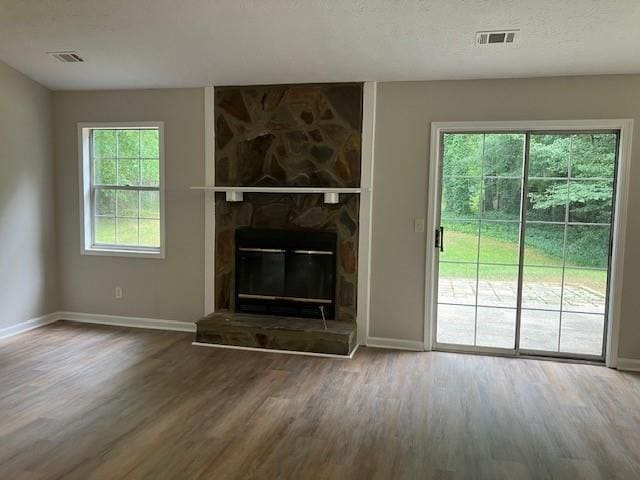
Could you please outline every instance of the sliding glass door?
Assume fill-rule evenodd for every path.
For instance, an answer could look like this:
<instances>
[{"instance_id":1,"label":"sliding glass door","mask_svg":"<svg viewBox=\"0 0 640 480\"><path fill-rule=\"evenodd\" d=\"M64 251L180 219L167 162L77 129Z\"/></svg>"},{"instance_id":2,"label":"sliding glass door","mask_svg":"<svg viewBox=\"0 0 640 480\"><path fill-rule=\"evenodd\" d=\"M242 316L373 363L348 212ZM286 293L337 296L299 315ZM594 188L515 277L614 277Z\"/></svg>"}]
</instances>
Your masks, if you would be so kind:
<instances>
[{"instance_id":1,"label":"sliding glass door","mask_svg":"<svg viewBox=\"0 0 640 480\"><path fill-rule=\"evenodd\" d=\"M446 133L441 138L441 175L437 267L436 345L443 348L478 350L486 349L549 355L602 358L604 353L615 175L619 132L524 132Z\"/></svg>"}]
</instances>

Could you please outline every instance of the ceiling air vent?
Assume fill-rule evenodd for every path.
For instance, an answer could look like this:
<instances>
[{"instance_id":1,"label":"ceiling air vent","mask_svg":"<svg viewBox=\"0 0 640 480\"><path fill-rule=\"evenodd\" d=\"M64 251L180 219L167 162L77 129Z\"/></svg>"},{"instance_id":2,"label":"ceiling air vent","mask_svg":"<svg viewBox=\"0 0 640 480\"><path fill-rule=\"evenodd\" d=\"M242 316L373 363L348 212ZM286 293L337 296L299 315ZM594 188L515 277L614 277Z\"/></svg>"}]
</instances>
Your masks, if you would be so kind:
<instances>
[{"instance_id":1,"label":"ceiling air vent","mask_svg":"<svg viewBox=\"0 0 640 480\"><path fill-rule=\"evenodd\" d=\"M511 45L517 42L516 41L519 30L506 30L502 31L484 31L476 32L476 45L480 46L497 45Z\"/></svg>"},{"instance_id":2,"label":"ceiling air vent","mask_svg":"<svg viewBox=\"0 0 640 480\"><path fill-rule=\"evenodd\" d=\"M77 54L76 52L72 51L62 51L58 52L48 52L46 53L59 61L63 63L77 63L84 62L84 59Z\"/></svg>"}]
</instances>

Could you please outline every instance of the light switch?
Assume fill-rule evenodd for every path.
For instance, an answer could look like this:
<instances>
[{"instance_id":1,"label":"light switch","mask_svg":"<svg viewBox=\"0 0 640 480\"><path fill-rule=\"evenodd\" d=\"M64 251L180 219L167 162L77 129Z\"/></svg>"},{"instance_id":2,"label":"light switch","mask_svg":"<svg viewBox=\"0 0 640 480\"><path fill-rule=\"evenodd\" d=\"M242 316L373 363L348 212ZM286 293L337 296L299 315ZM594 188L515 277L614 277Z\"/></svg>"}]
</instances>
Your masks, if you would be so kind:
<instances>
[{"instance_id":1,"label":"light switch","mask_svg":"<svg viewBox=\"0 0 640 480\"><path fill-rule=\"evenodd\" d=\"M424 232L425 228L425 220L421 218L415 218L414 221L414 232L416 233L420 233Z\"/></svg>"}]
</instances>

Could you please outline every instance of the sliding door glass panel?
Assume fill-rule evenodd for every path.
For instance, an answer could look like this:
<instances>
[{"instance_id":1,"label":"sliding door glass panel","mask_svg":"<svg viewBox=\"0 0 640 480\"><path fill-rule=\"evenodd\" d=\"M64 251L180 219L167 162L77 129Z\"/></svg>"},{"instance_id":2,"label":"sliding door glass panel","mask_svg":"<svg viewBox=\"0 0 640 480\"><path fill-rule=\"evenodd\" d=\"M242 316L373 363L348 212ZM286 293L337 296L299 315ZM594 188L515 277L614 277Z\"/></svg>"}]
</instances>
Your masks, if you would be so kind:
<instances>
[{"instance_id":1,"label":"sliding door glass panel","mask_svg":"<svg viewBox=\"0 0 640 480\"><path fill-rule=\"evenodd\" d=\"M446 244L444 249L440 254L440 262L469 262L475 264L477 263L479 242L479 230L480 224L478 220L472 221L449 220L443 219L441 223L444 230L445 240Z\"/></svg>"},{"instance_id":2,"label":"sliding door glass panel","mask_svg":"<svg viewBox=\"0 0 640 480\"><path fill-rule=\"evenodd\" d=\"M522 280L522 308L536 309L555 310L560 311L562 303L562 292L563 272L562 268L546 267L533 267L525 265L523 269Z\"/></svg>"},{"instance_id":3,"label":"sliding door glass panel","mask_svg":"<svg viewBox=\"0 0 640 480\"><path fill-rule=\"evenodd\" d=\"M478 306L477 311L476 334L476 346L509 349L513 349L515 342L516 309L502 308L491 308Z\"/></svg>"},{"instance_id":4,"label":"sliding door glass panel","mask_svg":"<svg viewBox=\"0 0 640 480\"><path fill-rule=\"evenodd\" d=\"M551 224L545 223L527 222L525 231L524 266L535 266L562 267L564 254L565 224Z\"/></svg>"},{"instance_id":5,"label":"sliding door glass panel","mask_svg":"<svg viewBox=\"0 0 640 480\"><path fill-rule=\"evenodd\" d=\"M565 268L563 287L564 291L562 307L563 311L573 312L594 313L604 314L607 294L607 270Z\"/></svg>"},{"instance_id":6,"label":"sliding door glass panel","mask_svg":"<svg viewBox=\"0 0 640 480\"><path fill-rule=\"evenodd\" d=\"M560 311L531 310L523 308L521 312L520 343L520 348L524 349L550 352L557 351L558 346L560 322Z\"/></svg>"},{"instance_id":7,"label":"sliding door glass panel","mask_svg":"<svg viewBox=\"0 0 640 480\"><path fill-rule=\"evenodd\" d=\"M564 180L530 179L528 183L528 192L526 217L529 222L535 221L546 222L559 222L564 223L566 219L566 208L568 196L568 182Z\"/></svg>"},{"instance_id":8,"label":"sliding door glass panel","mask_svg":"<svg viewBox=\"0 0 640 480\"><path fill-rule=\"evenodd\" d=\"M476 301L477 264L441 262L439 268L438 301L441 303L467 305L475 305Z\"/></svg>"},{"instance_id":9,"label":"sliding door glass panel","mask_svg":"<svg viewBox=\"0 0 640 480\"><path fill-rule=\"evenodd\" d=\"M518 265L519 259L519 253L520 226L519 222L495 222L483 221L480 237L479 252L479 259L480 263L493 264Z\"/></svg>"},{"instance_id":10,"label":"sliding door glass panel","mask_svg":"<svg viewBox=\"0 0 640 480\"><path fill-rule=\"evenodd\" d=\"M455 176L466 176L479 177L481 173L484 144L484 135L473 133L466 134L462 133L458 134L445 134L443 141L443 151L445 160L442 164L442 168L443 178Z\"/></svg>"},{"instance_id":11,"label":"sliding door glass panel","mask_svg":"<svg viewBox=\"0 0 640 480\"><path fill-rule=\"evenodd\" d=\"M515 326L518 285L519 240L525 140L525 134L445 134L442 173L441 224L444 228L444 248L439 257L438 314L436 338L438 343L511 349L515 347Z\"/></svg>"},{"instance_id":12,"label":"sliding door glass panel","mask_svg":"<svg viewBox=\"0 0 640 480\"><path fill-rule=\"evenodd\" d=\"M538 177L550 178L557 177L568 177L569 160L571 143L571 136L568 134L536 134L530 137L529 163L528 174L529 179L534 179Z\"/></svg>"},{"instance_id":13,"label":"sliding door glass panel","mask_svg":"<svg viewBox=\"0 0 640 480\"><path fill-rule=\"evenodd\" d=\"M437 311L438 324L437 327L437 339L438 343L464 345L474 345L475 331L475 306L464 306L458 305L438 304Z\"/></svg>"},{"instance_id":14,"label":"sliding door glass panel","mask_svg":"<svg viewBox=\"0 0 640 480\"><path fill-rule=\"evenodd\" d=\"M591 355L598 356L602 354L602 338L604 331L604 315L566 312L562 312L562 319L560 333L560 340L559 351L564 353Z\"/></svg>"},{"instance_id":15,"label":"sliding door glass panel","mask_svg":"<svg viewBox=\"0 0 640 480\"><path fill-rule=\"evenodd\" d=\"M456 219L479 219L479 214L481 187L482 186L480 177L451 176L443 178L442 192L441 217L443 220Z\"/></svg>"},{"instance_id":16,"label":"sliding door glass panel","mask_svg":"<svg viewBox=\"0 0 640 480\"><path fill-rule=\"evenodd\" d=\"M568 224L567 229L566 252L565 262L566 266L585 267L589 267L606 269L608 267L610 247L609 244L610 230L610 226L590 225L578 225Z\"/></svg>"},{"instance_id":17,"label":"sliding door glass panel","mask_svg":"<svg viewBox=\"0 0 640 480\"><path fill-rule=\"evenodd\" d=\"M502 178L493 177L491 178L485 178L483 184L482 208L481 215L483 220L519 221L521 213L520 210L522 179Z\"/></svg>"},{"instance_id":18,"label":"sliding door glass panel","mask_svg":"<svg viewBox=\"0 0 640 480\"><path fill-rule=\"evenodd\" d=\"M478 287L477 302L479 306L501 307L516 308L517 304L518 280L518 266L489 265L480 264L478 274Z\"/></svg>"},{"instance_id":19,"label":"sliding door glass panel","mask_svg":"<svg viewBox=\"0 0 640 480\"><path fill-rule=\"evenodd\" d=\"M524 165L523 161L525 144L523 134L519 133L498 133L496 134L485 134L483 148L483 161L482 170L485 177L497 176L502 177L510 177L521 178L523 175L523 169Z\"/></svg>"},{"instance_id":20,"label":"sliding door glass panel","mask_svg":"<svg viewBox=\"0 0 640 480\"><path fill-rule=\"evenodd\" d=\"M615 160L617 153L617 134L576 133L572 134L532 134L528 178L528 189L525 228L525 262L522 281L522 307L540 309L536 312L522 310L520 348L563 354L599 356L603 354L608 271L611 247L610 237L613 208Z\"/></svg>"},{"instance_id":21,"label":"sliding door glass panel","mask_svg":"<svg viewBox=\"0 0 640 480\"><path fill-rule=\"evenodd\" d=\"M615 171L617 148L617 133L583 133L572 135L572 139L571 178L590 178L613 179L615 176Z\"/></svg>"},{"instance_id":22,"label":"sliding door glass panel","mask_svg":"<svg viewBox=\"0 0 640 480\"><path fill-rule=\"evenodd\" d=\"M603 180L576 180L572 179L569 183L570 196L569 211L569 223L586 223L611 224L613 193L613 182L607 179Z\"/></svg>"}]
</instances>

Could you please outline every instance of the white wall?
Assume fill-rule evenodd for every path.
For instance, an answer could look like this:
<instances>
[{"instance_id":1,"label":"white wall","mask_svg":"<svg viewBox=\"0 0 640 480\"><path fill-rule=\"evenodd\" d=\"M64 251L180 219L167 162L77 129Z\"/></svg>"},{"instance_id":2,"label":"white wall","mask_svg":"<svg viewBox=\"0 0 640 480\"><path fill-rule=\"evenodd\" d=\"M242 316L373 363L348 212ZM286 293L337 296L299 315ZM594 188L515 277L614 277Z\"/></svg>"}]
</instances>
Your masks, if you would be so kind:
<instances>
[{"instance_id":1,"label":"white wall","mask_svg":"<svg viewBox=\"0 0 640 480\"><path fill-rule=\"evenodd\" d=\"M203 193L189 190L189 186L204 184L204 89L164 89L153 90L74 92L57 92L53 93L57 175L57 220L59 231L60 292L60 309L66 311L142 317L193 322L202 317L204 298L204 211ZM166 233L166 259L142 259L115 257L85 256L80 254L80 243L77 123L95 121L164 121ZM115 299L115 286L123 287L123 299Z\"/></svg>"},{"instance_id":2,"label":"white wall","mask_svg":"<svg viewBox=\"0 0 640 480\"><path fill-rule=\"evenodd\" d=\"M56 236L54 216L54 167L51 124L51 94L48 90L1 62L0 64L0 329L53 312L57 309Z\"/></svg>"},{"instance_id":3,"label":"white wall","mask_svg":"<svg viewBox=\"0 0 640 480\"><path fill-rule=\"evenodd\" d=\"M465 121L635 118L627 233L619 357L640 359L640 325L636 317L640 308L640 296L636 292L640 279L640 102L640 75L614 76L462 81L378 83L376 122L373 216L372 275L370 336L422 342L423 336L426 237L431 238L431 233L413 233L413 219L427 217L427 190L430 135L430 123L437 121Z\"/></svg>"}]
</instances>

